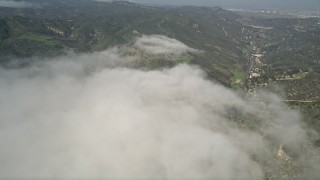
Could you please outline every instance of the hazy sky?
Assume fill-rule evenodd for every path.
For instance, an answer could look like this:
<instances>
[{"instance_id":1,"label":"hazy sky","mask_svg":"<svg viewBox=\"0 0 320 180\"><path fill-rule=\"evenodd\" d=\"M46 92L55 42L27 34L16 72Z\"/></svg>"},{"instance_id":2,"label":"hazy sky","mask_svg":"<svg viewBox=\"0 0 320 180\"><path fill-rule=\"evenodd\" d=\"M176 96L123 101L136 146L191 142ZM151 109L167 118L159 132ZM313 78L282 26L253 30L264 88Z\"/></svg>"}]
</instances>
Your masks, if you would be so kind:
<instances>
[{"instance_id":1,"label":"hazy sky","mask_svg":"<svg viewBox=\"0 0 320 180\"><path fill-rule=\"evenodd\" d=\"M144 3L162 5L186 5L209 6L219 6L227 8L239 8L262 9L277 9L300 10L315 10L320 11L320 0L127 0L129 1L139 3ZM4 0L0 0L0 6L11 7L23 7L30 6L30 3L28 3L28 0L22 1ZM99 1L113 1L111 0L96 0Z\"/></svg>"},{"instance_id":2,"label":"hazy sky","mask_svg":"<svg viewBox=\"0 0 320 180\"><path fill-rule=\"evenodd\" d=\"M34 6L32 4L25 1L18 1L4 0L0 0L0 7L8 7L19 8L26 7L30 7Z\"/></svg>"},{"instance_id":3,"label":"hazy sky","mask_svg":"<svg viewBox=\"0 0 320 180\"><path fill-rule=\"evenodd\" d=\"M147 3L168 4L174 4L179 5L183 4L198 5L211 5L209 6L215 5L229 7L234 7L234 6L238 7L261 8L271 8L292 9L307 9L320 10L320 0L266 0L161 0L163 1L155 0L133 0L131 1L142 3Z\"/></svg>"}]
</instances>

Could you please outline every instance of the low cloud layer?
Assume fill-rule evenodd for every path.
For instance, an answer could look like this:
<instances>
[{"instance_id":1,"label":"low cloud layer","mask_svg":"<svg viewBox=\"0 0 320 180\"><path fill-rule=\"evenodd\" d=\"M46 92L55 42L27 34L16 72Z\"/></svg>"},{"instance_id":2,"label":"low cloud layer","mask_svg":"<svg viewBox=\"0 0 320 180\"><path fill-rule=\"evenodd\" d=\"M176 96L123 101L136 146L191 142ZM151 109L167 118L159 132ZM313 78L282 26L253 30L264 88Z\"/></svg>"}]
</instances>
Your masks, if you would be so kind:
<instances>
[{"instance_id":1,"label":"low cloud layer","mask_svg":"<svg viewBox=\"0 0 320 180\"><path fill-rule=\"evenodd\" d=\"M303 148L309 141L308 137L313 133L302 123L299 113L291 110L275 95L265 94L253 99L244 98L222 86L207 80L203 71L197 67L184 64L160 70L141 70L132 68L131 64L141 59L141 52L147 53L151 56L161 56L171 59L185 53L197 51L175 40L160 36L144 36L130 45L110 49L103 52L79 55L71 54L52 60L34 60L33 65L20 69L0 69L0 177L108 178L117 178L136 179L147 178L166 179L227 178L262 179L266 176L277 174L281 175L280 168L288 168L285 175L298 173L304 176L315 176L319 165L319 159L313 158Z\"/></svg>"},{"instance_id":2,"label":"low cloud layer","mask_svg":"<svg viewBox=\"0 0 320 180\"><path fill-rule=\"evenodd\" d=\"M0 0L0 7L4 7L19 8L33 7L34 5L31 3L25 1L21 1L7 0Z\"/></svg>"},{"instance_id":3,"label":"low cloud layer","mask_svg":"<svg viewBox=\"0 0 320 180\"><path fill-rule=\"evenodd\" d=\"M173 58L188 52L194 53L199 52L199 51L189 47L175 39L173 39L163 36L158 35L155 35L151 36L144 36L136 40L135 44L134 42L134 47L136 47L142 50L148 54L156 56L160 56L173 57Z\"/></svg>"}]
</instances>

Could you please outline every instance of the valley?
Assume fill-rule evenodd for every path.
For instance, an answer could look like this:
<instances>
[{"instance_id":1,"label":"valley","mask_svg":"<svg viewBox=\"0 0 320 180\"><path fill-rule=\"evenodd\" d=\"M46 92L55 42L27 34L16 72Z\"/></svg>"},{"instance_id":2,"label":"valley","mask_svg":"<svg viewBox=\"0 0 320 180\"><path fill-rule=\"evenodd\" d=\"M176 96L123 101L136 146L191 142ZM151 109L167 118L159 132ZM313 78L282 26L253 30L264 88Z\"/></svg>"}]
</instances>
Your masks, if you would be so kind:
<instances>
[{"instance_id":1,"label":"valley","mask_svg":"<svg viewBox=\"0 0 320 180\"><path fill-rule=\"evenodd\" d=\"M245 105L250 106L249 110L244 111L236 105L226 105L228 113L221 115L241 131L259 132L263 139L266 135L261 125L264 120L272 119L274 114L265 113L263 117L250 110L255 108L268 109L274 103L280 103L279 108L290 115L292 109L301 112L303 123L315 131L310 131L309 143L302 144L299 150L292 149L284 143L270 140L268 145L275 150L272 155L266 153L266 157L250 156L249 158L262 167L265 179L298 179L303 177L303 171L305 167L299 166L301 158L298 153L303 152L305 156L319 162L320 135L320 21L319 14L315 12L295 13L290 11L272 12L267 11L232 9L226 10L219 7L171 6L148 6L125 1L104 2L81 0L77 1L69 0L29 0L28 2L39 5L32 8L14 8L0 7L0 66L9 69L21 69L32 66L34 62L41 60L49 62L53 59L61 57L78 56L85 54L93 55L114 50L123 57L139 56L139 60L135 61L130 67L145 71L160 71L167 68L172 68L180 64L186 64L202 69L205 79L223 86L249 100ZM164 56L155 56L140 49L136 44L139 39L154 37L159 41L164 37L174 39L190 48L173 61L174 53ZM282 98L279 102L274 102L270 99L259 96L261 92L269 93L273 93ZM199 107L211 108L216 106L206 102ZM156 46L150 42L145 42L151 47ZM293 119L298 115L294 115L287 117ZM184 101L178 98L178 104ZM270 112L276 111L271 108Z\"/></svg>"}]
</instances>

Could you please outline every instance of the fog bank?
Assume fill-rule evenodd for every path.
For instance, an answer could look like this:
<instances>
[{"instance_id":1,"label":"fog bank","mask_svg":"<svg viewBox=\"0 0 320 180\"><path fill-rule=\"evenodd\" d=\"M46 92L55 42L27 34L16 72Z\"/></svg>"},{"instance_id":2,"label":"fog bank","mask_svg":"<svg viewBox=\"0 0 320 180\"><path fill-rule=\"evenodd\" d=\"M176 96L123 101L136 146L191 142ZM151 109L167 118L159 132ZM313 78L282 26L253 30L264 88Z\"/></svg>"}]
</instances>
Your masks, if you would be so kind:
<instances>
[{"instance_id":1,"label":"fog bank","mask_svg":"<svg viewBox=\"0 0 320 180\"><path fill-rule=\"evenodd\" d=\"M303 124L299 113L289 109L276 95L265 93L253 99L245 98L222 86L207 79L205 73L196 66L181 64L171 68L151 70L133 68L132 64L141 59L144 53L151 57L173 60L186 53L197 53L197 51L176 40L161 36L143 36L131 44L112 48L102 52L77 55L72 53L52 60L36 60L28 67L16 69L0 68L0 177L15 177L98 178L113 178L138 179L145 178L166 179L225 178L263 179L267 175L281 173L283 166L289 170L286 174L300 173L307 177L315 176L319 167L319 160L308 155L303 148L309 142L308 135L313 132Z\"/></svg>"}]
</instances>

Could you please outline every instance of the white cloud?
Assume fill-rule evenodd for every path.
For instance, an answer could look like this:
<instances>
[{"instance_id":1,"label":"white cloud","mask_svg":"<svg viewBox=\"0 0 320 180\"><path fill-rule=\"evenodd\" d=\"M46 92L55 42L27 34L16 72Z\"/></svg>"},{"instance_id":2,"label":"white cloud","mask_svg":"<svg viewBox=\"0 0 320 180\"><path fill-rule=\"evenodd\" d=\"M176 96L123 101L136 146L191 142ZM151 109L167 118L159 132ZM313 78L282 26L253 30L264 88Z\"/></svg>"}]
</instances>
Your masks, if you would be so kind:
<instances>
[{"instance_id":1,"label":"white cloud","mask_svg":"<svg viewBox=\"0 0 320 180\"><path fill-rule=\"evenodd\" d=\"M171 56L176 57L182 54L189 52L199 52L198 50L191 48L180 42L175 39L174 39L159 35L154 35L150 36L143 36L137 40L133 46L134 47L136 47L145 52L148 54L160 56Z\"/></svg>"},{"instance_id":2,"label":"white cloud","mask_svg":"<svg viewBox=\"0 0 320 180\"><path fill-rule=\"evenodd\" d=\"M71 54L54 60L34 62L31 66L21 69L0 69L0 177L40 177L125 178L129 179L154 178L158 179L215 178L226 178L263 179L266 172L265 166L273 162L276 148L283 144L295 152L296 166L308 167L310 171L319 167L319 163L299 160L307 157L299 147L307 141L307 131L301 122L299 114L289 109L274 95L261 96L262 101L244 99L230 90L206 79L204 73L199 68L184 64L161 70L140 70L132 68L129 64L140 58L138 51L131 50L137 48L153 55L168 54L176 56L192 50L178 41L159 36L144 36L130 46L119 47L96 53L79 55ZM253 124L253 128L243 128L242 125ZM279 164L271 164L277 172Z\"/></svg>"}]
</instances>

